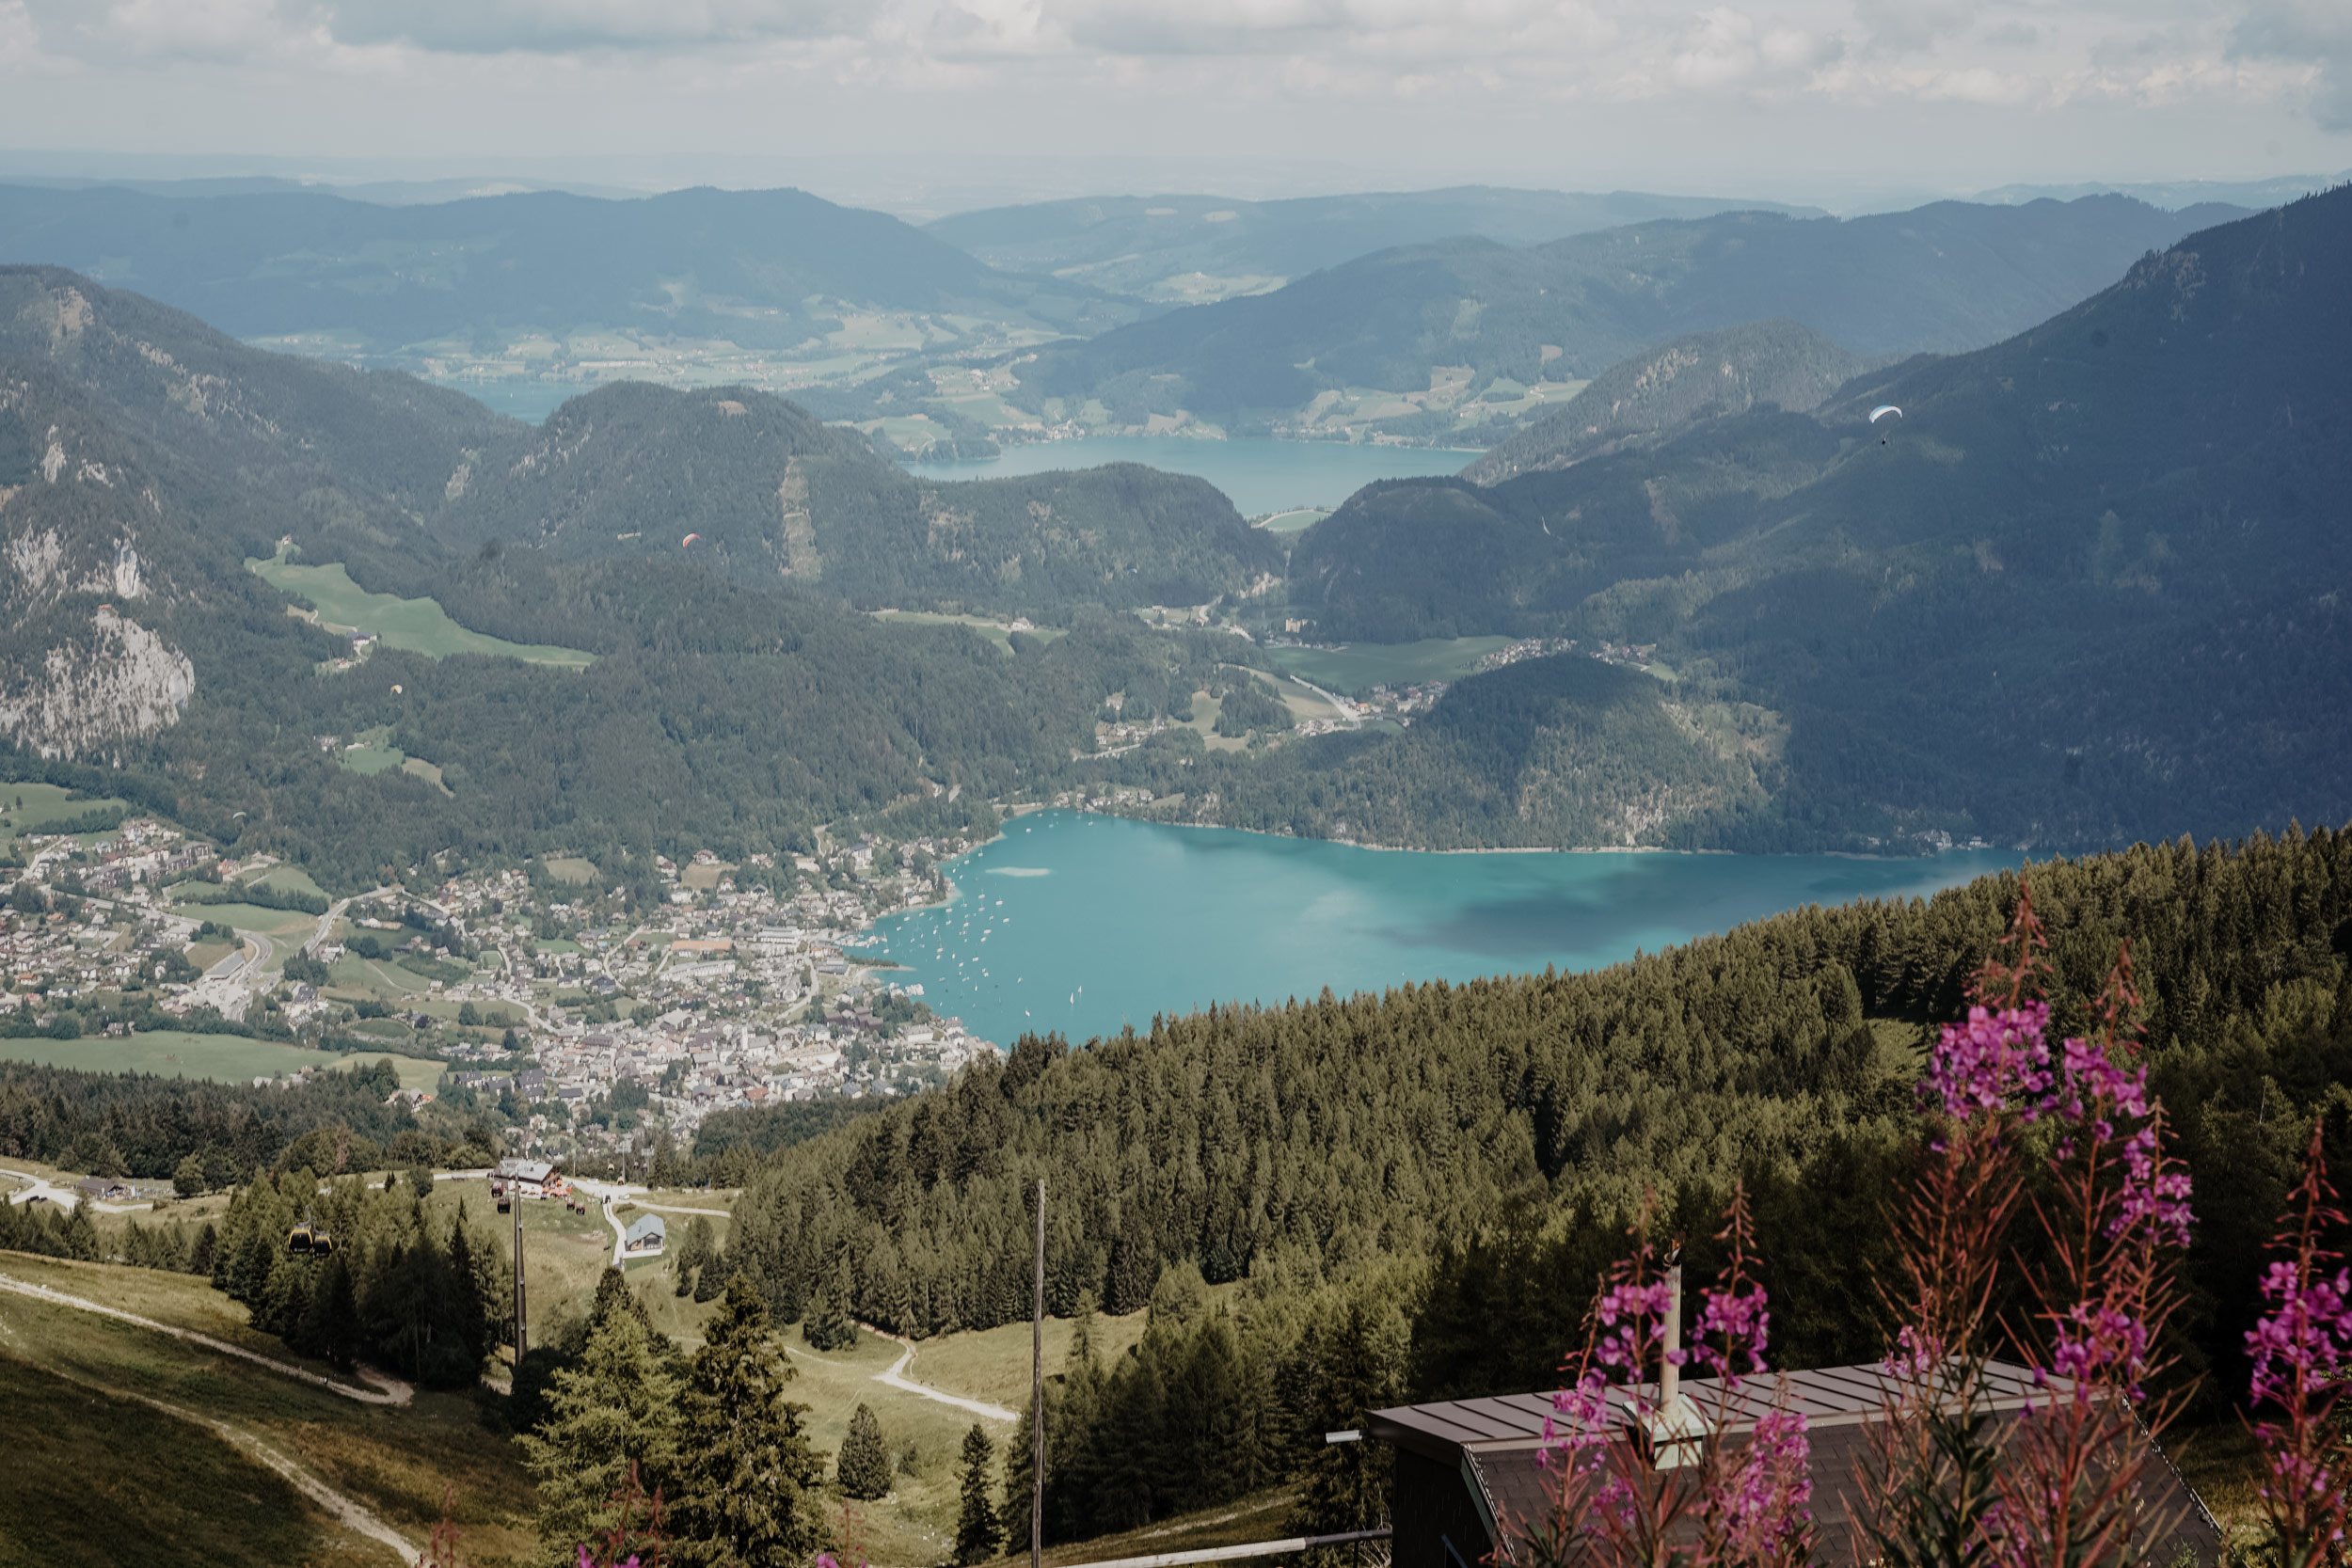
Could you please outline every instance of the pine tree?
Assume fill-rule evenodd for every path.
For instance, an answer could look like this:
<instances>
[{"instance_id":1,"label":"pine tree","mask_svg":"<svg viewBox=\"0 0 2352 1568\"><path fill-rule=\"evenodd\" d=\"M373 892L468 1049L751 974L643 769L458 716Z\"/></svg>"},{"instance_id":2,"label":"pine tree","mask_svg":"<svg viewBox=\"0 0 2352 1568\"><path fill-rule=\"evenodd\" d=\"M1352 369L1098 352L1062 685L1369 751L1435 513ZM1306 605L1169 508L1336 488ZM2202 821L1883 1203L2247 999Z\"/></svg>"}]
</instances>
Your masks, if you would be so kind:
<instances>
[{"instance_id":1,"label":"pine tree","mask_svg":"<svg viewBox=\"0 0 2352 1568\"><path fill-rule=\"evenodd\" d=\"M327 1260L313 1290L296 1338L289 1341L340 1369L350 1371L364 1347L364 1331L349 1262L340 1252Z\"/></svg>"},{"instance_id":2,"label":"pine tree","mask_svg":"<svg viewBox=\"0 0 2352 1568\"><path fill-rule=\"evenodd\" d=\"M995 1556L1003 1534L991 1495L993 1445L983 1428L976 1421L962 1441L961 1455L962 1467L961 1500L955 1550L957 1562L967 1565L983 1562Z\"/></svg>"},{"instance_id":3,"label":"pine tree","mask_svg":"<svg viewBox=\"0 0 2352 1568\"><path fill-rule=\"evenodd\" d=\"M784 1387L796 1376L772 1328L765 1302L747 1279L739 1275L728 1282L722 1312L706 1326L704 1346L693 1357L681 1419L679 1480L673 1517L675 1549L680 1562L739 1568L779 1568L803 1560L818 1546L822 1530L812 1513L813 1497L822 1482L822 1460L808 1441L802 1420L808 1407L784 1399Z\"/></svg>"},{"instance_id":4,"label":"pine tree","mask_svg":"<svg viewBox=\"0 0 2352 1568\"><path fill-rule=\"evenodd\" d=\"M537 1478L542 1503L537 1519L543 1560L550 1568L572 1568L577 1547L617 1523L613 1496L625 1487L632 1462L647 1492L674 1481L677 1434L678 1388L634 1312L612 1310L592 1333L580 1366L554 1373L548 1416L539 1430L521 1436L528 1465Z\"/></svg>"},{"instance_id":5,"label":"pine tree","mask_svg":"<svg viewBox=\"0 0 2352 1568\"><path fill-rule=\"evenodd\" d=\"M61 1228L61 1238L65 1256L77 1260L96 1261L100 1255L100 1241L87 1202L78 1202L73 1205Z\"/></svg>"},{"instance_id":6,"label":"pine tree","mask_svg":"<svg viewBox=\"0 0 2352 1568\"><path fill-rule=\"evenodd\" d=\"M855 1349L859 1338L858 1330L834 1293L828 1291L819 1297L802 1321L802 1336L811 1347L821 1352Z\"/></svg>"},{"instance_id":7,"label":"pine tree","mask_svg":"<svg viewBox=\"0 0 2352 1568\"><path fill-rule=\"evenodd\" d=\"M853 1414L837 1460L836 1474L843 1494L852 1499L869 1501L883 1498L891 1492L892 1464L878 1420L868 1406L861 1402Z\"/></svg>"},{"instance_id":8,"label":"pine tree","mask_svg":"<svg viewBox=\"0 0 2352 1568\"><path fill-rule=\"evenodd\" d=\"M1391 1402L1397 1396L1396 1362L1360 1301L1355 1301L1339 1321L1314 1336L1307 1349L1318 1374L1309 1414L1326 1430L1359 1430L1370 1411ZM1311 1535L1377 1528L1388 1516L1388 1466L1371 1444L1357 1442L1311 1448L1292 1528Z\"/></svg>"}]
</instances>

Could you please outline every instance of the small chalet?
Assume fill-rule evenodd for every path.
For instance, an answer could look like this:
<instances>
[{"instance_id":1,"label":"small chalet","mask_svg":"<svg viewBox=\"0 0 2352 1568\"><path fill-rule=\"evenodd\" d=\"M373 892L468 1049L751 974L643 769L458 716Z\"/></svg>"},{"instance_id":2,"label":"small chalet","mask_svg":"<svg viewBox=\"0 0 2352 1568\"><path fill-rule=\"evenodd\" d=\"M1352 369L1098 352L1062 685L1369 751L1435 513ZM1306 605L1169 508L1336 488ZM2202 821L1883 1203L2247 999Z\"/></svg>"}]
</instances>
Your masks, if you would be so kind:
<instances>
[{"instance_id":1,"label":"small chalet","mask_svg":"<svg viewBox=\"0 0 2352 1568\"><path fill-rule=\"evenodd\" d=\"M646 1213L628 1224L624 1235L623 1251L628 1257L654 1257L661 1255L666 1243L666 1226L660 1215Z\"/></svg>"},{"instance_id":2,"label":"small chalet","mask_svg":"<svg viewBox=\"0 0 2352 1568\"><path fill-rule=\"evenodd\" d=\"M568 1193L568 1187L550 1163L516 1158L501 1159L493 1174L494 1188L503 1188L528 1197L562 1196Z\"/></svg>"},{"instance_id":3,"label":"small chalet","mask_svg":"<svg viewBox=\"0 0 2352 1568\"><path fill-rule=\"evenodd\" d=\"M1391 1503L1393 1568L1474 1568L1490 1556L1497 1568L1523 1560L1528 1528L1548 1513L1552 1475L1539 1462L1547 1417L1559 1423L1551 1392L1534 1392L1385 1409L1372 1414L1362 1435L1392 1444L1396 1462ZM1822 1568L1856 1568L1877 1558L1853 1515L1870 1426L1885 1420L1888 1386L1880 1368L1866 1366L1788 1372L1782 1394L1787 1407L1807 1417L1813 1490L1810 1510L1819 1537L1812 1561ZM2168 1464L2159 1463L2156 1493L2141 1502L2150 1535L2138 1560L2160 1565L2186 1561L2209 1568L2226 1559L2222 1532L2203 1503ZM1681 1381L1681 1400L1709 1413L1727 1396L1723 1436L1735 1444L1773 1403L1778 1379L1752 1376L1725 1397L1711 1378ZM2030 1400L2065 1393L2063 1378L2038 1388L2028 1369L1994 1361L1987 1368L1985 1406L1995 1420L2017 1420ZM1636 1423L1625 1389L1612 1390L1629 1434ZM1645 1386L1644 1398L1655 1402L1655 1386Z\"/></svg>"}]
</instances>

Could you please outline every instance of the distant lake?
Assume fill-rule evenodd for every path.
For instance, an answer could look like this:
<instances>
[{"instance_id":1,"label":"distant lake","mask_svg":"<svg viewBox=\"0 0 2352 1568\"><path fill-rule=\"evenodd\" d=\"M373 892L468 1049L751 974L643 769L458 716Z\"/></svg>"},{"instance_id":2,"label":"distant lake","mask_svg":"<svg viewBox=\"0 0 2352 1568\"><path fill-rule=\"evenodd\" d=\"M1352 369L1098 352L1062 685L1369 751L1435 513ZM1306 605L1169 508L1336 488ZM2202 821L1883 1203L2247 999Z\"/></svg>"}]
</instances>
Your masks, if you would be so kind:
<instances>
[{"instance_id":1,"label":"distant lake","mask_svg":"<svg viewBox=\"0 0 2352 1568\"><path fill-rule=\"evenodd\" d=\"M872 949L905 967L890 979L924 985L927 1004L1007 1048L1025 1030L1060 1029L1074 1041L1217 1003L1373 991L1406 981L1596 968L1799 906L1929 894L2020 863L2015 851L1956 852L1930 859L1619 853L1448 854L1383 851L1227 830L1184 828L1068 812L1044 812L1008 822L1004 835L947 867L955 895L946 906L884 917Z\"/></svg>"},{"instance_id":2,"label":"distant lake","mask_svg":"<svg viewBox=\"0 0 2352 1568\"><path fill-rule=\"evenodd\" d=\"M1244 515L1256 516L1299 507L1334 508L1368 483L1381 479L1455 474L1481 453L1476 451L1406 448L1252 437L1220 440L1161 436L1100 436L1005 447L1001 458L977 463L906 464L911 472L942 479L997 478L1130 462L1206 479L1226 494Z\"/></svg>"}]
</instances>

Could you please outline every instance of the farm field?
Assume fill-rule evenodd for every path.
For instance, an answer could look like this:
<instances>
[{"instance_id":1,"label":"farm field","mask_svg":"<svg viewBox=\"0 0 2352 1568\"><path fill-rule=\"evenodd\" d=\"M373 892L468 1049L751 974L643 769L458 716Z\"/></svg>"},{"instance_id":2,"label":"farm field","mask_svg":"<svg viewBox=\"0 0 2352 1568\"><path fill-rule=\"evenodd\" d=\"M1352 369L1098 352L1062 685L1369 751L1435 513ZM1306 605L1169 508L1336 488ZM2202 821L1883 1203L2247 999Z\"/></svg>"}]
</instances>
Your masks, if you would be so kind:
<instances>
[{"instance_id":1,"label":"farm field","mask_svg":"<svg viewBox=\"0 0 2352 1568\"><path fill-rule=\"evenodd\" d=\"M1496 636L1428 641L1396 644L1356 643L1334 648L1274 647L1266 651L1284 671L1343 694L1352 694L1376 685L1410 685L1434 680L1454 680L1476 672L1479 658L1509 645L1511 638Z\"/></svg>"},{"instance_id":2,"label":"farm field","mask_svg":"<svg viewBox=\"0 0 2352 1568\"><path fill-rule=\"evenodd\" d=\"M558 879L577 885L594 882L598 877L594 863L582 857L571 856L548 856L544 861L549 874Z\"/></svg>"},{"instance_id":3,"label":"farm field","mask_svg":"<svg viewBox=\"0 0 2352 1568\"><path fill-rule=\"evenodd\" d=\"M126 802L119 799L69 800L70 791L63 786L29 782L0 783L0 847L8 844L24 832L48 831L46 825L99 810L125 809Z\"/></svg>"},{"instance_id":4,"label":"farm field","mask_svg":"<svg viewBox=\"0 0 2352 1568\"><path fill-rule=\"evenodd\" d=\"M273 940L290 939L298 944L316 929L318 917L299 911L280 910L239 902L194 903L170 906L170 912L186 919L225 924L237 930L260 932Z\"/></svg>"},{"instance_id":5,"label":"farm field","mask_svg":"<svg viewBox=\"0 0 2352 1568\"><path fill-rule=\"evenodd\" d=\"M417 652L436 658L460 654L511 657L528 662L583 669L594 657L581 651L548 645L522 645L468 630L450 618L435 599L407 599L370 593L354 584L342 563L308 567L280 559L247 561L247 567L282 593L308 600L314 608L321 625L335 630L365 630L375 634L389 646Z\"/></svg>"},{"instance_id":6,"label":"farm field","mask_svg":"<svg viewBox=\"0 0 2352 1568\"><path fill-rule=\"evenodd\" d=\"M236 1036L153 1030L118 1038L101 1037L63 1040L40 1037L0 1039L0 1058L91 1071L135 1072L233 1082L294 1072L307 1067L331 1071L379 1059L378 1053L342 1054ZM433 1087L444 1068L440 1062L391 1055L404 1087Z\"/></svg>"}]
</instances>

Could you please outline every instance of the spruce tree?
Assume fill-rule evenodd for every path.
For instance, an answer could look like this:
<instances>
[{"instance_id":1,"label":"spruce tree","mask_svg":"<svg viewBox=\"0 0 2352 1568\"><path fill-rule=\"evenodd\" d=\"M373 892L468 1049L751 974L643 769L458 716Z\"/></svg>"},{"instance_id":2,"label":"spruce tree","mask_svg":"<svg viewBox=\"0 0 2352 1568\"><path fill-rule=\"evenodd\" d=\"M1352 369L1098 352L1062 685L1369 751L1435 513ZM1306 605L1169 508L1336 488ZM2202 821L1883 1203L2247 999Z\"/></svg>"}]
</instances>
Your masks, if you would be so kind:
<instances>
[{"instance_id":1,"label":"spruce tree","mask_svg":"<svg viewBox=\"0 0 2352 1568\"><path fill-rule=\"evenodd\" d=\"M962 1441L961 1455L962 1467L961 1498L955 1551L957 1562L967 1565L984 1562L995 1555L1003 1534L991 1494L993 1445L983 1428L976 1421Z\"/></svg>"},{"instance_id":2,"label":"spruce tree","mask_svg":"<svg viewBox=\"0 0 2352 1568\"><path fill-rule=\"evenodd\" d=\"M878 1420L868 1406L862 1402L855 1408L837 1460L837 1480L845 1496L857 1501L880 1500L891 1492L892 1464Z\"/></svg>"},{"instance_id":3,"label":"spruce tree","mask_svg":"<svg viewBox=\"0 0 2352 1568\"><path fill-rule=\"evenodd\" d=\"M1369 1412L1395 1400L1397 1360L1360 1301L1351 1302L1343 1317L1311 1336L1306 1356L1313 1365L1316 1384L1308 1413L1321 1431L1360 1429ZM1387 1519L1389 1466L1371 1444L1359 1442L1311 1447L1292 1528L1311 1535L1375 1528Z\"/></svg>"},{"instance_id":4,"label":"spruce tree","mask_svg":"<svg viewBox=\"0 0 2352 1568\"><path fill-rule=\"evenodd\" d=\"M100 1241L87 1202L78 1202L73 1205L61 1228L61 1240L66 1257L78 1260L96 1261L100 1255Z\"/></svg>"},{"instance_id":5,"label":"spruce tree","mask_svg":"<svg viewBox=\"0 0 2352 1568\"><path fill-rule=\"evenodd\" d=\"M829 1291L819 1297L801 1323L803 1338L812 1348L823 1352L854 1349L858 1342L858 1329L843 1308L836 1295Z\"/></svg>"},{"instance_id":6,"label":"spruce tree","mask_svg":"<svg viewBox=\"0 0 2352 1568\"><path fill-rule=\"evenodd\" d=\"M765 1302L747 1279L739 1275L728 1282L722 1310L705 1328L705 1343L692 1359L681 1419L679 1479L673 1513L673 1548L680 1563L741 1568L779 1568L803 1560L818 1546L822 1531L811 1507L822 1481L822 1459L808 1441L803 1422L807 1406L785 1400L784 1388L796 1375L771 1325Z\"/></svg>"},{"instance_id":7,"label":"spruce tree","mask_svg":"<svg viewBox=\"0 0 2352 1568\"><path fill-rule=\"evenodd\" d=\"M553 1374L548 1416L537 1431L521 1436L528 1465L538 1481L541 1505L536 1523L546 1568L573 1568L578 1547L617 1524L614 1496L626 1487L632 1462L646 1493L674 1484L678 1424L678 1387L635 1313L613 1310L593 1330L580 1366Z\"/></svg>"}]
</instances>

